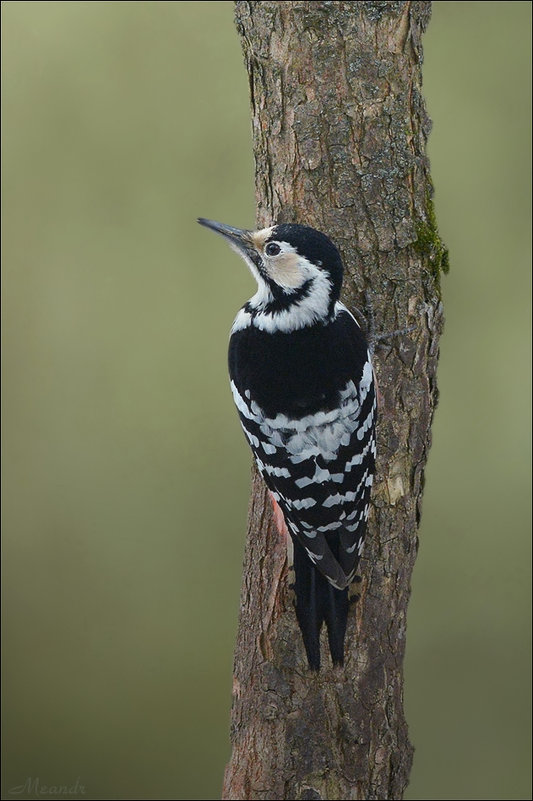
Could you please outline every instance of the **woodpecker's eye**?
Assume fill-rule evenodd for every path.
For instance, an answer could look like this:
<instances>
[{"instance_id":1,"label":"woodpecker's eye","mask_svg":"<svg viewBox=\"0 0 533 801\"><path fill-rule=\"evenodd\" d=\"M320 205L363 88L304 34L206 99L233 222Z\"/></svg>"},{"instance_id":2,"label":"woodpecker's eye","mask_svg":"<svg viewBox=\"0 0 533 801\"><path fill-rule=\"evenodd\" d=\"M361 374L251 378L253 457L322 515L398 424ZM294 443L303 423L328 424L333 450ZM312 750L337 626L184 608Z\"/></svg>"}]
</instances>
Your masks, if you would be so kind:
<instances>
[{"instance_id":1,"label":"woodpecker's eye","mask_svg":"<svg viewBox=\"0 0 533 801\"><path fill-rule=\"evenodd\" d=\"M270 256L274 256L280 254L281 250L280 246L276 243L275 242L271 242L269 243L268 243L265 249L265 253Z\"/></svg>"}]
</instances>

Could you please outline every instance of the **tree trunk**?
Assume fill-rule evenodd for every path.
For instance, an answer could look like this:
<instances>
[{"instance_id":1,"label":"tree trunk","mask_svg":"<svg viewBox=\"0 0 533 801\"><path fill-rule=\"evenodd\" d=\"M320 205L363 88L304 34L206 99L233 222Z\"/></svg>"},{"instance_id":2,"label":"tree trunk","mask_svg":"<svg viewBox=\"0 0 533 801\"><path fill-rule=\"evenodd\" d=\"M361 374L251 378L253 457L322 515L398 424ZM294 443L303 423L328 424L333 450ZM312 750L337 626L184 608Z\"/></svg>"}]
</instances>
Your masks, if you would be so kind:
<instances>
[{"instance_id":1,"label":"tree trunk","mask_svg":"<svg viewBox=\"0 0 533 801\"><path fill-rule=\"evenodd\" d=\"M349 615L344 669L325 665L317 675L309 671L288 585L286 549L274 526L263 480L254 472L235 659L231 734L233 751L226 770L223 799L401 799L408 780L413 754L403 710L403 664L410 579L417 551L417 530L432 417L437 398L435 379L442 319L440 273L447 268L447 255L436 229L425 144L430 127L421 94L421 36L430 18L430 2L236 2L236 16L250 81L259 226L280 222L301 222L326 232L340 249L346 269L343 298L349 307L365 307L364 298L370 293L377 331L416 326L414 331L394 338L374 356L380 396L378 419L378 459L367 538L361 564L361 597Z\"/></svg>"}]
</instances>

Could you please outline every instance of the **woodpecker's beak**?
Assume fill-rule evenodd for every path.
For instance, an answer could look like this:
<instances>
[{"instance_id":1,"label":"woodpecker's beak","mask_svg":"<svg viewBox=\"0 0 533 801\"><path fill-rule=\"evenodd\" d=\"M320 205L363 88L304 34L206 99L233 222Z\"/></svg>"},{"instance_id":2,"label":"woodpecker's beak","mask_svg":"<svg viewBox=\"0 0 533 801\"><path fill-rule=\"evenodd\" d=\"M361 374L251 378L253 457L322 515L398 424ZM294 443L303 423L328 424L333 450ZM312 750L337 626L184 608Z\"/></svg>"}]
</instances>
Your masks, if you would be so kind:
<instances>
[{"instance_id":1,"label":"woodpecker's beak","mask_svg":"<svg viewBox=\"0 0 533 801\"><path fill-rule=\"evenodd\" d=\"M238 229L228 225L204 218L198 218L197 222L202 225L212 230L226 238L231 246L238 251L250 257L254 256L257 257L257 251L252 236L253 232L245 229Z\"/></svg>"}]
</instances>

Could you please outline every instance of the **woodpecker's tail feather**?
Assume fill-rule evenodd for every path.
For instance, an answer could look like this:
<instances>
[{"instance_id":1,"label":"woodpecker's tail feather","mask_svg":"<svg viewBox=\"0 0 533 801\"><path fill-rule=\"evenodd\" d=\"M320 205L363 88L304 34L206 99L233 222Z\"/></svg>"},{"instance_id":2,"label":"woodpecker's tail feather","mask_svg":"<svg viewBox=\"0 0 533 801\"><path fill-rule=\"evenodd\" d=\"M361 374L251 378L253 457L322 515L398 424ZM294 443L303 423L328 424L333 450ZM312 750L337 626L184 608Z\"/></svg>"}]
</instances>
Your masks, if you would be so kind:
<instances>
[{"instance_id":1,"label":"woodpecker's tail feather","mask_svg":"<svg viewBox=\"0 0 533 801\"><path fill-rule=\"evenodd\" d=\"M313 564L300 543L294 539L294 559L296 606L296 615L301 630L310 669L319 671L320 667L320 630L324 621L326 624L330 651L333 663L342 665L344 660L344 643L349 605L348 588L337 591Z\"/></svg>"}]
</instances>

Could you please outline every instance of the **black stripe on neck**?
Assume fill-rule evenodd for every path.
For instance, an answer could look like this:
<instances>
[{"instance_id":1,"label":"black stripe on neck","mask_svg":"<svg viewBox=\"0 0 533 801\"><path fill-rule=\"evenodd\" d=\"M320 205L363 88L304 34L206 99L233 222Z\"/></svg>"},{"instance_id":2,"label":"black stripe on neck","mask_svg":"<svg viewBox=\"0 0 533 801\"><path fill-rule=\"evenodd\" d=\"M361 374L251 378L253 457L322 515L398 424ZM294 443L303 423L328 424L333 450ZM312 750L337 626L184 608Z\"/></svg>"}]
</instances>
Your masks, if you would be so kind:
<instances>
[{"instance_id":1,"label":"black stripe on neck","mask_svg":"<svg viewBox=\"0 0 533 801\"><path fill-rule=\"evenodd\" d=\"M263 313L272 315L287 310L292 306L299 303L302 300L310 296L314 282L313 279L308 279L299 287L289 293L283 290L283 288L271 281L268 282L270 291L273 299L264 305L261 310Z\"/></svg>"}]
</instances>

